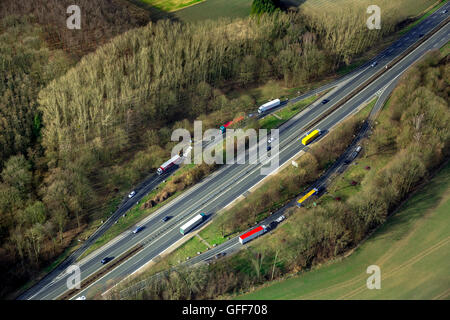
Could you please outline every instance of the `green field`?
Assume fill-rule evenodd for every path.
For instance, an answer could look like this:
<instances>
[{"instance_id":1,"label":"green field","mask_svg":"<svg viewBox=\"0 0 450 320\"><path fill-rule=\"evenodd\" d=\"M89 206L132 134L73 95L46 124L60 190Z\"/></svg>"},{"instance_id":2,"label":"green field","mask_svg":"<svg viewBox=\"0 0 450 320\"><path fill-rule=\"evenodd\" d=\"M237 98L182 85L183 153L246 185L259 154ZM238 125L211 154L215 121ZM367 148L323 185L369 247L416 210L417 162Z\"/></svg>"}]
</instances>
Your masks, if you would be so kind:
<instances>
[{"instance_id":1,"label":"green field","mask_svg":"<svg viewBox=\"0 0 450 320\"><path fill-rule=\"evenodd\" d=\"M148 5L153 6L161 10L168 12L176 11L177 10L196 4L206 0L139 0L142 2Z\"/></svg>"},{"instance_id":2,"label":"green field","mask_svg":"<svg viewBox=\"0 0 450 320\"><path fill-rule=\"evenodd\" d=\"M449 274L450 254L450 179L450 164L447 164L425 187L417 192L408 200L401 207L393 216L348 257L328 263L302 275L281 281L237 298L238 299L450 299L450 278ZM369 290L366 286L367 275L366 268L370 265L378 265L381 269L381 290Z\"/></svg>"},{"instance_id":3,"label":"green field","mask_svg":"<svg viewBox=\"0 0 450 320\"><path fill-rule=\"evenodd\" d=\"M147 6L147 9L155 8L157 10L155 14L160 15L164 12L170 12L171 16L186 22L192 22L210 19L216 19L224 17L237 18L242 18L250 15L252 0L131 0L136 3L140 3ZM422 12L437 2L437 0L402 0L406 4L401 7L408 16L415 16ZM319 9L323 9L329 5L328 1L320 0L306 0L309 5L315 6ZM282 0L283 3L288 6L297 6L306 3L302 0ZM346 6L354 0L339 0ZM389 1L385 0L379 4L381 8ZM364 0L369 4L370 1Z\"/></svg>"},{"instance_id":4,"label":"green field","mask_svg":"<svg viewBox=\"0 0 450 320\"><path fill-rule=\"evenodd\" d=\"M207 0L194 6L189 7L174 13L175 17L183 21L190 22L211 19L217 19L222 17L239 18L245 17L249 15L251 7L252 0Z\"/></svg>"}]
</instances>

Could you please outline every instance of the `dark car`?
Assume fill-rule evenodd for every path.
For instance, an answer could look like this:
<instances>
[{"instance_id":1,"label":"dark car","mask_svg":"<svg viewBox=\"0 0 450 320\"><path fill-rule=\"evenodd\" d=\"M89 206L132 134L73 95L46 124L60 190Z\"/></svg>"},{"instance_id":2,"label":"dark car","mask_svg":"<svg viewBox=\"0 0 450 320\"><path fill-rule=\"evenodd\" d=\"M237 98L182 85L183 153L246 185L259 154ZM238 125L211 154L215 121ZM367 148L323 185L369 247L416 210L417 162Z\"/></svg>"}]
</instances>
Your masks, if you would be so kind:
<instances>
[{"instance_id":1,"label":"dark car","mask_svg":"<svg viewBox=\"0 0 450 320\"><path fill-rule=\"evenodd\" d=\"M378 64L375 60L374 63L373 61L371 65L369 66L374 67Z\"/></svg>"},{"instance_id":2,"label":"dark car","mask_svg":"<svg viewBox=\"0 0 450 320\"><path fill-rule=\"evenodd\" d=\"M171 217L169 216L165 216L162 220L164 222L168 222L166 221L170 220Z\"/></svg>"},{"instance_id":3,"label":"dark car","mask_svg":"<svg viewBox=\"0 0 450 320\"><path fill-rule=\"evenodd\" d=\"M271 145L268 145L267 147L267 151L270 151L271 149Z\"/></svg>"},{"instance_id":4,"label":"dark car","mask_svg":"<svg viewBox=\"0 0 450 320\"><path fill-rule=\"evenodd\" d=\"M318 193L318 194L322 194L326 191L326 187L322 185L322 186L317 187Z\"/></svg>"},{"instance_id":5,"label":"dark car","mask_svg":"<svg viewBox=\"0 0 450 320\"><path fill-rule=\"evenodd\" d=\"M136 234L143 230L144 228L144 226L140 226L136 227L136 229L132 232L135 234Z\"/></svg>"},{"instance_id":6,"label":"dark car","mask_svg":"<svg viewBox=\"0 0 450 320\"><path fill-rule=\"evenodd\" d=\"M102 259L101 262L103 264L105 264L112 260L114 258L108 257L106 257Z\"/></svg>"},{"instance_id":7,"label":"dark car","mask_svg":"<svg viewBox=\"0 0 450 320\"><path fill-rule=\"evenodd\" d=\"M329 99L324 99L323 101L322 99L322 104L325 104L329 102Z\"/></svg>"},{"instance_id":8,"label":"dark car","mask_svg":"<svg viewBox=\"0 0 450 320\"><path fill-rule=\"evenodd\" d=\"M221 252L223 253L219 253L215 255L215 259L218 259L226 255L226 252Z\"/></svg>"},{"instance_id":9,"label":"dark car","mask_svg":"<svg viewBox=\"0 0 450 320\"><path fill-rule=\"evenodd\" d=\"M276 221L272 221L269 225L268 228L271 230L275 229L277 225L277 222Z\"/></svg>"}]
</instances>

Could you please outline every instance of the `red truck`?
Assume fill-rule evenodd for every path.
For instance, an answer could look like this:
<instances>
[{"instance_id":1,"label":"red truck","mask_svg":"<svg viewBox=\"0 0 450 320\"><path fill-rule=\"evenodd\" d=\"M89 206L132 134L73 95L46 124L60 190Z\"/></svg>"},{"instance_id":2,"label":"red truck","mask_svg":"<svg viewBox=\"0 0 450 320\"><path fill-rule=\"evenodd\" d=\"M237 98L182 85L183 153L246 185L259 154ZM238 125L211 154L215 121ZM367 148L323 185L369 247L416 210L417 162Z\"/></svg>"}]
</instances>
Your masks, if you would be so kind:
<instances>
[{"instance_id":1,"label":"red truck","mask_svg":"<svg viewBox=\"0 0 450 320\"><path fill-rule=\"evenodd\" d=\"M261 225L245 233L239 237L239 242L242 244L244 244L249 241L261 235L267 231L266 226L262 225Z\"/></svg>"},{"instance_id":2,"label":"red truck","mask_svg":"<svg viewBox=\"0 0 450 320\"><path fill-rule=\"evenodd\" d=\"M157 170L158 175L160 175L162 174L170 168L176 164L176 163L180 158L180 156L178 155L176 155L169 160L162 164Z\"/></svg>"}]
</instances>

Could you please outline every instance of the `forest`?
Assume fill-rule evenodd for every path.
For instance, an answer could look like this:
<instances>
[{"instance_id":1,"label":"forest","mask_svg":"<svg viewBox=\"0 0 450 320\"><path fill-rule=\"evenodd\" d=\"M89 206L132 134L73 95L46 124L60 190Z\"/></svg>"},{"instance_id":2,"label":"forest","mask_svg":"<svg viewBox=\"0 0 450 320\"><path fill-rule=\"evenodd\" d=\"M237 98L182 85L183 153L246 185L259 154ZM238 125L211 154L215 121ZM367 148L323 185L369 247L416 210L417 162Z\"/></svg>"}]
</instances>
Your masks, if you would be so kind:
<instances>
[{"instance_id":1,"label":"forest","mask_svg":"<svg viewBox=\"0 0 450 320\"><path fill-rule=\"evenodd\" d=\"M2 79L0 86L0 225L1 297L35 277L78 238L91 222L108 216L112 202L123 197L130 188L153 171L167 158L175 142L170 142L171 130L181 127L192 129L193 119L203 120L204 127L215 127L239 114L255 109L255 101L246 94L234 99L227 94L235 89L251 88L271 80L281 81L286 87L297 87L329 77L338 69L397 29L406 16L399 13L397 3L385 4L391 8L384 19L385 28L368 32L358 13L358 9L344 11L331 7L329 12L306 6L297 12L266 14L240 19L225 19L186 24L168 20L152 21L146 12L120 0L78 1L89 15L81 32L72 32L64 28L68 1L35 0L33 6L28 2L0 1L0 66Z\"/></svg>"}]
</instances>

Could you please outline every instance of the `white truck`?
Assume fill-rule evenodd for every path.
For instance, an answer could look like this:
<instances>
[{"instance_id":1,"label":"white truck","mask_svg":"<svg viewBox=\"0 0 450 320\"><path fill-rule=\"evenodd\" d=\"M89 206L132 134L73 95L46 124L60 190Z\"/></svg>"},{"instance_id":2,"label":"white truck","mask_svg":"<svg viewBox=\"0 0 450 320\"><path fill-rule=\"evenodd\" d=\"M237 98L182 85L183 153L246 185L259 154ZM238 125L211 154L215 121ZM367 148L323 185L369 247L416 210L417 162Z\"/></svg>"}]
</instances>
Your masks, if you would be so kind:
<instances>
[{"instance_id":1,"label":"white truck","mask_svg":"<svg viewBox=\"0 0 450 320\"><path fill-rule=\"evenodd\" d=\"M274 100L273 100L264 104L258 108L258 113L261 114L280 105L281 103L280 99L276 99Z\"/></svg>"},{"instance_id":2,"label":"white truck","mask_svg":"<svg viewBox=\"0 0 450 320\"><path fill-rule=\"evenodd\" d=\"M160 175L162 174L174 165L175 165L177 161L181 158L179 155L176 155L169 160L162 164L157 170L158 175Z\"/></svg>"},{"instance_id":3,"label":"white truck","mask_svg":"<svg viewBox=\"0 0 450 320\"><path fill-rule=\"evenodd\" d=\"M196 227L203 222L206 216L205 213L200 213L180 227L180 232L183 236L184 235Z\"/></svg>"}]
</instances>

